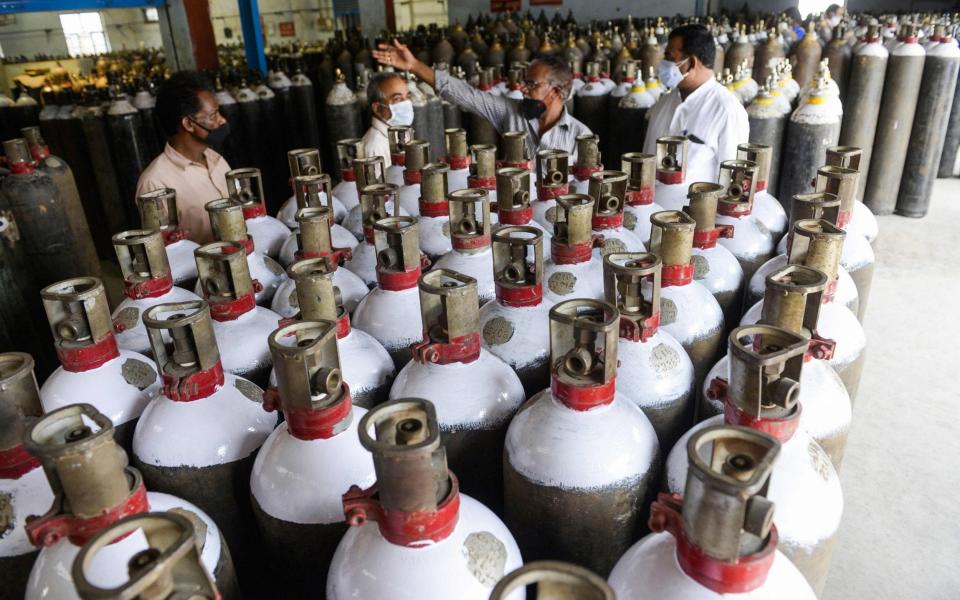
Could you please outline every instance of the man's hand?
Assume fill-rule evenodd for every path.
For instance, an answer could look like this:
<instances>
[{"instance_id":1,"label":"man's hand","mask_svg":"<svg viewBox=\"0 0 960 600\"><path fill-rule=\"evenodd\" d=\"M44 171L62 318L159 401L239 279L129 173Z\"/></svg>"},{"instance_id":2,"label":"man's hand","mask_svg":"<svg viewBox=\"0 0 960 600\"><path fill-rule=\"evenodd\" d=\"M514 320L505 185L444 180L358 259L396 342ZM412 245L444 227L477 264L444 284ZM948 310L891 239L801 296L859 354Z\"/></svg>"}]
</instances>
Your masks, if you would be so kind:
<instances>
[{"instance_id":1,"label":"man's hand","mask_svg":"<svg viewBox=\"0 0 960 600\"><path fill-rule=\"evenodd\" d=\"M401 43L395 39L392 45L384 43L379 44L377 50L373 50L372 54L375 59L382 64L393 67L400 70L408 71L413 69L415 65L419 62L406 45Z\"/></svg>"}]
</instances>

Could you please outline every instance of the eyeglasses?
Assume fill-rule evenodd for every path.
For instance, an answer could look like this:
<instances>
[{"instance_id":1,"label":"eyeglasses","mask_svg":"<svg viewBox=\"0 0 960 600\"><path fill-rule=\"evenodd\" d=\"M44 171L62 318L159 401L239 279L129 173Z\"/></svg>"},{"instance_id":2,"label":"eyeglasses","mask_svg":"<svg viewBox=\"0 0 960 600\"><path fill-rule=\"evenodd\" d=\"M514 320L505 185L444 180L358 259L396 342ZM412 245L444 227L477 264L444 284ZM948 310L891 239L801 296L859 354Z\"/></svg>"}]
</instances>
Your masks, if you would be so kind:
<instances>
[{"instance_id":1,"label":"eyeglasses","mask_svg":"<svg viewBox=\"0 0 960 600\"><path fill-rule=\"evenodd\" d=\"M523 82L524 87L529 91L533 91L538 87L542 85L548 85L548 82L544 81L536 81L528 80Z\"/></svg>"},{"instance_id":2,"label":"eyeglasses","mask_svg":"<svg viewBox=\"0 0 960 600\"><path fill-rule=\"evenodd\" d=\"M217 110L210 114L195 115L190 118L201 125L211 125L216 123L221 116L218 108Z\"/></svg>"}]
</instances>

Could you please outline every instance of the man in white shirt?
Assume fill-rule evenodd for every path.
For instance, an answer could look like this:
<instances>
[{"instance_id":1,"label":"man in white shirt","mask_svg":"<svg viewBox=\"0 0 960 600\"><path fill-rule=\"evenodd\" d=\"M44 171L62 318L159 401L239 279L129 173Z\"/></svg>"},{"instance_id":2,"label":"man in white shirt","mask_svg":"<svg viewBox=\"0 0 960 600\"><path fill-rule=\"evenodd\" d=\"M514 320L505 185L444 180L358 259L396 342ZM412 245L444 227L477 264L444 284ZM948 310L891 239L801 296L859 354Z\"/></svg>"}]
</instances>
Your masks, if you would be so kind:
<instances>
[{"instance_id":1,"label":"man in white shirt","mask_svg":"<svg viewBox=\"0 0 960 600\"><path fill-rule=\"evenodd\" d=\"M385 168L391 166L391 156L387 132L389 126L408 126L412 124L414 115L412 102L409 97L407 84L401 76L394 72L380 72L371 77L367 89L367 95L371 110L371 126L363 137L365 157L382 156Z\"/></svg>"},{"instance_id":2,"label":"man in white shirt","mask_svg":"<svg viewBox=\"0 0 960 600\"><path fill-rule=\"evenodd\" d=\"M711 67L715 57L715 48L712 33L702 25L683 25L670 32L664 59L659 68L661 81L672 90L658 101L650 111L643 152L656 153L656 139L666 136L683 136L690 140L685 180L688 184L699 181L717 182L720 162L736 158L738 144L749 142L749 123L746 111L737 98L716 81Z\"/></svg>"}]
</instances>

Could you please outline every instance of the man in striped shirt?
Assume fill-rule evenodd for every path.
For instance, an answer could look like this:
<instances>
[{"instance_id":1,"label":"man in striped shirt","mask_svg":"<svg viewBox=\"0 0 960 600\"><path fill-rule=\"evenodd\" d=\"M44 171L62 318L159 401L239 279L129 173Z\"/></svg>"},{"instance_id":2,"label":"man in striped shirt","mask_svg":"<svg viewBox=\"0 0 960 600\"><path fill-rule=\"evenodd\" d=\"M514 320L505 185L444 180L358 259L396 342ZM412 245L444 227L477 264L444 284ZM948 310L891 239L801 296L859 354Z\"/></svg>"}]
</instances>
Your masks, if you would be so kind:
<instances>
[{"instance_id":1,"label":"man in striped shirt","mask_svg":"<svg viewBox=\"0 0 960 600\"><path fill-rule=\"evenodd\" d=\"M485 118L501 133L512 131L526 131L527 145L531 158L540 149L556 149L569 151L572 163L576 157L576 136L591 133L589 128L566 111L564 102L570 94L572 75L568 65L559 58L536 59L527 70L523 100L519 102L480 90L444 71L438 71L420 62L404 44L394 40L393 44L382 44L372 53L380 63L398 69L411 72L436 90L441 97L462 108Z\"/></svg>"}]
</instances>

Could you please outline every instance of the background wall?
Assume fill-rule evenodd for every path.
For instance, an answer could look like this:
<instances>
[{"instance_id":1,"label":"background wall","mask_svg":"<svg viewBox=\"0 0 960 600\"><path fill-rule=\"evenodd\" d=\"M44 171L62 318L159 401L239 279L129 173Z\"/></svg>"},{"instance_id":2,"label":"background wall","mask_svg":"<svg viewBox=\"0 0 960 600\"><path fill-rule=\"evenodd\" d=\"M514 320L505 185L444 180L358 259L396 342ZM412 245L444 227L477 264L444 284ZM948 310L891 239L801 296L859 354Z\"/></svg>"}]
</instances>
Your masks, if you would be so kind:
<instances>
[{"instance_id":1,"label":"background wall","mask_svg":"<svg viewBox=\"0 0 960 600\"><path fill-rule=\"evenodd\" d=\"M266 45L285 43L297 39L310 41L332 37L333 31L325 25L328 21L332 24L333 12L333 2L329 0L259 0L262 29L266 38ZM214 32L218 44L233 44L242 40L239 12L236 0L209 0ZM294 23L295 37L285 37L281 35L280 23ZM226 28L232 30L232 37L227 37Z\"/></svg>"},{"instance_id":2,"label":"background wall","mask_svg":"<svg viewBox=\"0 0 960 600\"><path fill-rule=\"evenodd\" d=\"M529 6L529 0L522 0L522 10L530 9L536 17L542 8L549 19L558 9L564 17L571 9L576 19L583 21L624 18L628 15L641 18L645 17L680 14L692 15L696 13L698 7L705 7L707 3L702 0L630 0L620 1L598 0L563 0L563 4L557 7L551 6ZM464 24L471 14L475 16L490 11L490 0L449 0L449 20L451 24L458 20Z\"/></svg>"},{"instance_id":3,"label":"background wall","mask_svg":"<svg viewBox=\"0 0 960 600\"><path fill-rule=\"evenodd\" d=\"M0 43L6 56L17 56L22 54L33 56L41 49L49 55L66 55L68 51L60 23L58 12L17 13L15 23L8 25L0 25ZM105 31L113 49L145 47L158 47L162 46L158 24L146 22L141 9L114 9L101 12Z\"/></svg>"}]
</instances>

